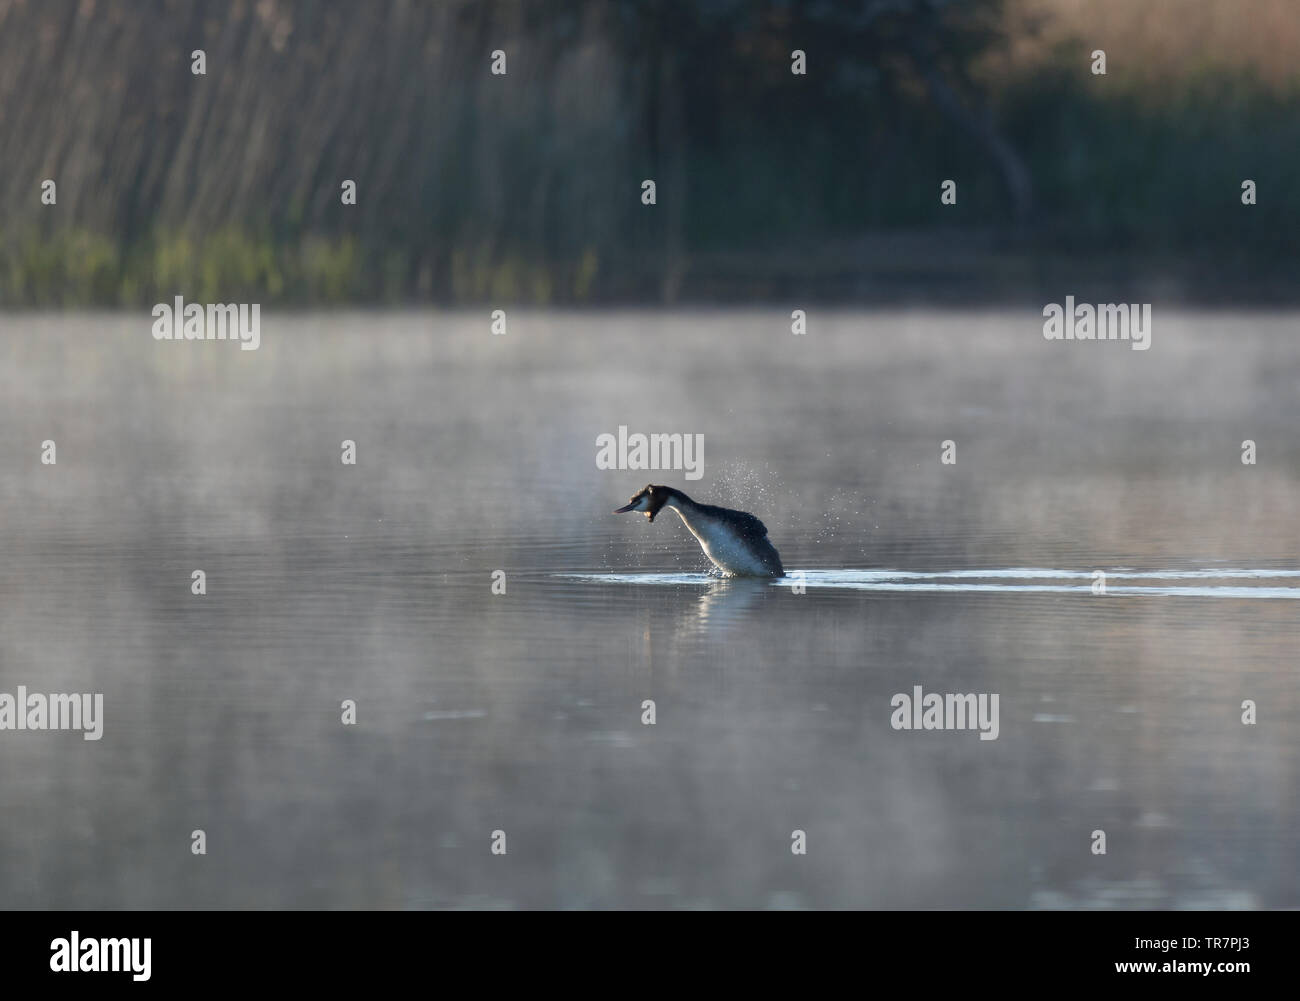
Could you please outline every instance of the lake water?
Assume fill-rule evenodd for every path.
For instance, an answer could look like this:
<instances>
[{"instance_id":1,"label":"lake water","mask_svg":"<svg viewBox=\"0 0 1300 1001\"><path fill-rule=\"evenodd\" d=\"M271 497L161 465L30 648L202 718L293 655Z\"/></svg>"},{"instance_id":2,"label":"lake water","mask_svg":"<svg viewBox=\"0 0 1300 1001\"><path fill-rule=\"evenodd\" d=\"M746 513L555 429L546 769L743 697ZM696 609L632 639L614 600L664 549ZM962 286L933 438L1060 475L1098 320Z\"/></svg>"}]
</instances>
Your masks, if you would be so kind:
<instances>
[{"instance_id":1,"label":"lake water","mask_svg":"<svg viewBox=\"0 0 1300 1001\"><path fill-rule=\"evenodd\" d=\"M842 908L1300 907L1297 836L1300 832L1300 350L1294 313L1178 312L1156 304L1152 347L1044 341L1040 311L811 311L807 336L791 336L788 311L510 312L508 334L494 337L481 313L262 313L262 347L153 341L148 315L9 315L0 320L0 689L104 694L103 739L64 732L0 732L0 905L11 908ZM609 514L649 481L758 514L794 578L718 581L679 520ZM704 435L703 476L596 469L596 437L628 430ZM891 698L922 691L999 695L999 732L893 729ZM356 441L356 466L340 462L343 440ZM190 593L194 570L206 572L206 596ZM56 442L56 464L41 464L42 441ZM346 699L356 700L356 725L340 722ZM806 855L791 853L793 831L806 832ZM1257 724L1243 725L1243 700L1257 704ZM207 855L191 853L193 831L205 832ZM1256 442L1256 464L1242 464L1243 440Z\"/></svg>"}]
</instances>

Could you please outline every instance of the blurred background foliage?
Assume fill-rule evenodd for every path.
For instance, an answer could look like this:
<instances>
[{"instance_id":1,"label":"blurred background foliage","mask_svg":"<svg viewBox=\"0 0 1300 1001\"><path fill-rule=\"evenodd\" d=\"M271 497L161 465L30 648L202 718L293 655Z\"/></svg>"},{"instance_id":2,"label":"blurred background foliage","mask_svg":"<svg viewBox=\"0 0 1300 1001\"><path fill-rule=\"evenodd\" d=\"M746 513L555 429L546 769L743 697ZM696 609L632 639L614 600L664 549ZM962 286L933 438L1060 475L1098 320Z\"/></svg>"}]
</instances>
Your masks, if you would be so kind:
<instances>
[{"instance_id":1,"label":"blurred background foliage","mask_svg":"<svg viewBox=\"0 0 1300 1001\"><path fill-rule=\"evenodd\" d=\"M0 0L0 305L136 305L183 295L192 301L522 303L548 304L765 299L1007 299L1048 289L1111 297L1151 292L1197 299L1291 301L1300 194L1293 167L1300 144L1300 6L1293 0L543 0L138 0ZM1242 179L1257 181L1260 205L1241 206ZM958 205L940 205L940 182L958 181ZM40 205L41 181L57 181L57 206ZM791 75L791 49L807 52L807 76ZM358 205L340 204L342 180L357 181ZM508 53L505 77L488 72L493 49ZM657 205L641 205L642 179L657 181ZM1090 73L1092 49L1107 51L1107 75ZM206 51L207 76L191 74L191 50Z\"/></svg>"}]
</instances>

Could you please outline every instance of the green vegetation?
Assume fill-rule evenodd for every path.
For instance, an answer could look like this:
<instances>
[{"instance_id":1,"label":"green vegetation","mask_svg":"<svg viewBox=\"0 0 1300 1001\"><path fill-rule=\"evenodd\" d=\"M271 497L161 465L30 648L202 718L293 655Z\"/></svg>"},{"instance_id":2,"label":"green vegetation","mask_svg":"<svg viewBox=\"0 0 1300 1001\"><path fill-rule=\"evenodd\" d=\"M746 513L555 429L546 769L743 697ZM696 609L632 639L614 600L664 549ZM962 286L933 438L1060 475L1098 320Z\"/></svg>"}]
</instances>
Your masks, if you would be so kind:
<instances>
[{"instance_id":1,"label":"green vegetation","mask_svg":"<svg viewBox=\"0 0 1300 1001\"><path fill-rule=\"evenodd\" d=\"M998 0L800 6L778 2L577 0L341 5L314 0L288 4L85 5L56 0L0 8L0 149L0 306L144 305L179 294L196 301L573 304L682 297L857 296L910 283L938 296L951 289L1006 294L1035 274L1155 266L1203 295L1249 296L1250 282L1277 276L1299 248L1300 188L1286 172L1300 139L1300 77L1261 79L1244 66L1164 55L1165 79L1127 78L1144 43L1129 31L1113 77L1091 76L1084 44L1064 24L1034 59L996 61L1013 23ZM501 46L511 59L506 77L488 73L488 53ZM189 48L206 49L208 75L190 73ZM808 76L790 74L791 48L807 50ZM1260 205L1240 205L1242 179L1257 181ZM939 204L942 179L958 180L958 204ZM641 179L657 180L657 205L640 204ZM39 204L43 179L58 181L57 205ZM342 180L356 180L358 204L340 203ZM31 45L31 39L76 36L78 45Z\"/></svg>"}]
</instances>

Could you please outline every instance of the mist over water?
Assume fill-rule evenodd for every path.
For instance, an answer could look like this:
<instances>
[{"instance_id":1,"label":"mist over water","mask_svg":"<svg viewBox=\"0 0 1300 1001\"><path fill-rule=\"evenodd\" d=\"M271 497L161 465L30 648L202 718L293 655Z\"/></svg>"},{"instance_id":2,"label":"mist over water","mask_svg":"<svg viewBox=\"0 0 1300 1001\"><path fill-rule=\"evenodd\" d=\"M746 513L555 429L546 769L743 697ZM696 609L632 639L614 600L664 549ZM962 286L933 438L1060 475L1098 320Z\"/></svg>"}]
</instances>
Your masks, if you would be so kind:
<instances>
[{"instance_id":1,"label":"mist over water","mask_svg":"<svg viewBox=\"0 0 1300 1001\"><path fill-rule=\"evenodd\" d=\"M1300 569L1300 361L1293 313L1175 311L1155 303L1152 347L1044 341L1038 306L1020 311L809 311L809 335L792 337L786 310L511 312L508 335L491 337L486 312L294 314L263 309L261 345L153 342L144 314L5 316L0 344L0 545L0 691L103 692L103 739L58 732L0 732L0 901L15 907L1291 907L1300 905L1297 702ZM649 481L759 515L789 570L807 583L717 580L679 519L609 515ZM928 692L1000 694L1000 736L891 729L890 697L920 685ZM623 426L640 433L703 434L703 475L596 469L596 438ZM342 700L357 700L357 726L340 725ZM192 830L206 831L208 855L190 855ZM357 466L340 464L342 440L357 442ZM808 855L790 854L794 829L807 831ZM57 441L57 465L39 463L43 440ZM190 595L193 570L207 573L207 596ZM1108 855L1088 851L1095 829L1106 830ZM1258 725L1242 725L1242 700L1258 704ZM508 855L488 851L496 829L508 833ZM1257 464L1241 464L1242 440L1257 442ZM956 441L956 465L939 463L943 441ZM507 594L491 594L492 571L506 572ZM643 700L655 700L656 725L641 725ZM1090 593L1095 570L1107 573L1107 595Z\"/></svg>"}]
</instances>

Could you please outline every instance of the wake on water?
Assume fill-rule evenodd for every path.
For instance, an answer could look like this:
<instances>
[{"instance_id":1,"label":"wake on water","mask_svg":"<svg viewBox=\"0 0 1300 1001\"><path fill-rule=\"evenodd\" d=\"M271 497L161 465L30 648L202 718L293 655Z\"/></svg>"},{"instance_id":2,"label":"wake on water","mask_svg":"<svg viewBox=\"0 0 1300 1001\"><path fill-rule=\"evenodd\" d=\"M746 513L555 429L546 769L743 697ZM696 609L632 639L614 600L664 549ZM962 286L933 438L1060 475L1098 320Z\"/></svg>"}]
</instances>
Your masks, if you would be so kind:
<instances>
[{"instance_id":1,"label":"wake on water","mask_svg":"<svg viewBox=\"0 0 1300 1001\"><path fill-rule=\"evenodd\" d=\"M1046 594L1102 594L1098 587L1103 581L1096 571L1077 571L1041 568L1008 568L921 572L897 570L787 570L787 576L769 581L772 587L834 588L891 592ZM1282 586L1275 582L1300 579L1300 570L1234 569L1162 570L1143 571L1124 569L1104 570L1104 596L1241 598L1249 599L1300 599L1300 586ZM725 579L708 573L590 573L568 572L554 576L598 582L649 585L709 585Z\"/></svg>"}]
</instances>

